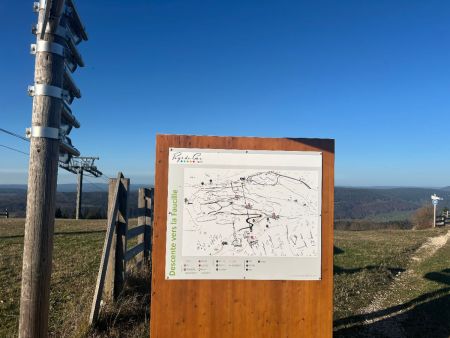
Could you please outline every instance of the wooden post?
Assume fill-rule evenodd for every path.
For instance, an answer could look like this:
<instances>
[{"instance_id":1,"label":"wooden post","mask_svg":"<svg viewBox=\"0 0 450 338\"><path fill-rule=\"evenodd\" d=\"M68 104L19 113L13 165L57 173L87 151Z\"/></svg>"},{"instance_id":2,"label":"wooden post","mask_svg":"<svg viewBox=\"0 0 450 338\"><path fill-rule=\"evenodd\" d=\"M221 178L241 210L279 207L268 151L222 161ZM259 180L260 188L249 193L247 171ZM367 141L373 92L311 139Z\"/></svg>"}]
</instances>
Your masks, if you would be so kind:
<instances>
[{"instance_id":1,"label":"wooden post","mask_svg":"<svg viewBox=\"0 0 450 338\"><path fill-rule=\"evenodd\" d=\"M151 225L151 190L146 188L140 188L138 198L138 226L144 225L144 232L138 236L138 244L144 243L144 249L142 253L138 254L137 259L138 262L143 262L147 264L149 260L150 247Z\"/></svg>"},{"instance_id":2,"label":"wooden post","mask_svg":"<svg viewBox=\"0 0 450 338\"><path fill-rule=\"evenodd\" d=\"M114 185L114 189L111 191L112 181L110 179L110 187L109 204L110 208L108 211L108 218L105 241L104 243L96 285L91 310L89 321L91 326L97 319L100 308L100 303L103 293L108 263L108 260L112 246L111 244L114 236L118 209L118 205L117 201L119 194L119 185ZM118 179L123 177L122 173L119 172Z\"/></svg>"},{"instance_id":3,"label":"wooden post","mask_svg":"<svg viewBox=\"0 0 450 338\"><path fill-rule=\"evenodd\" d=\"M47 337L48 325L49 300L52 259L57 173L59 154L59 140L43 133L40 137L31 137L28 182L27 205L25 228L19 327L19 337L23 338L28 337L38 338ZM62 88L63 84L64 62L63 56L47 52L37 51L35 61L35 72L34 76L35 84L42 84ZM54 128L59 130L62 99L44 95L36 95L33 100L32 121L32 127ZM45 17L49 18L48 25L50 32L54 32L59 23L64 1L60 0L55 0L47 4L52 4L49 17L44 11L45 6L40 6L38 23L42 24ZM64 44L63 39L56 35L46 33L42 36L43 40ZM41 5L45 3L41 0Z\"/></svg>"},{"instance_id":4,"label":"wooden post","mask_svg":"<svg viewBox=\"0 0 450 338\"><path fill-rule=\"evenodd\" d=\"M117 199L119 213L117 215L115 231L112 241L108 259L105 283L104 295L106 300L116 300L123 288L125 280L126 267L126 263L124 258L127 248L126 234L128 225L127 207L128 193L130 180L126 178L122 178L120 183L118 201ZM109 186L108 211L108 215L111 214L111 209L114 208L114 190L117 180L118 179L110 179Z\"/></svg>"},{"instance_id":5,"label":"wooden post","mask_svg":"<svg viewBox=\"0 0 450 338\"><path fill-rule=\"evenodd\" d=\"M114 284L116 248L116 232L112 237L111 243L111 247L109 253L106 271L105 283L103 295L106 300L112 300L114 297ZM109 179L108 205L108 217L107 224L113 224L109 217L112 215L111 211L115 206L116 201L114 198L114 193L116 185L117 179ZM113 223L117 223L117 214L115 219ZM119 195L120 193L120 187L119 189Z\"/></svg>"},{"instance_id":6,"label":"wooden post","mask_svg":"<svg viewBox=\"0 0 450 338\"><path fill-rule=\"evenodd\" d=\"M148 259L151 260L152 244L153 225L154 205L154 188L149 189L149 204L148 209L149 207L148 227L146 227L146 245L145 249L148 255L149 255Z\"/></svg>"},{"instance_id":7,"label":"wooden post","mask_svg":"<svg viewBox=\"0 0 450 338\"><path fill-rule=\"evenodd\" d=\"M77 186L77 192L76 211L76 218L77 220L81 218L82 218L81 212L82 198L82 194L83 174L83 168L79 168L78 170L77 177L78 175Z\"/></svg>"},{"instance_id":8,"label":"wooden post","mask_svg":"<svg viewBox=\"0 0 450 338\"><path fill-rule=\"evenodd\" d=\"M144 225L144 228L146 225L146 221L145 223L146 215L146 207L145 192L145 188L139 188L138 195L138 226ZM145 244L145 227L144 229L144 233L138 236L137 243L140 244L144 242ZM145 248L144 251L141 253L137 255L137 260L140 264L141 261L145 259Z\"/></svg>"},{"instance_id":9,"label":"wooden post","mask_svg":"<svg viewBox=\"0 0 450 338\"><path fill-rule=\"evenodd\" d=\"M123 289L125 282L126 266L125 255L127 251L127 242L128 218L128 196L130 181L131 180L127 178L123 178L121 181L120 193L119 198L119 202L118 225L116 229L116 268L114 294L116 300L118 296Z\"/></svg>"}]
</instances>

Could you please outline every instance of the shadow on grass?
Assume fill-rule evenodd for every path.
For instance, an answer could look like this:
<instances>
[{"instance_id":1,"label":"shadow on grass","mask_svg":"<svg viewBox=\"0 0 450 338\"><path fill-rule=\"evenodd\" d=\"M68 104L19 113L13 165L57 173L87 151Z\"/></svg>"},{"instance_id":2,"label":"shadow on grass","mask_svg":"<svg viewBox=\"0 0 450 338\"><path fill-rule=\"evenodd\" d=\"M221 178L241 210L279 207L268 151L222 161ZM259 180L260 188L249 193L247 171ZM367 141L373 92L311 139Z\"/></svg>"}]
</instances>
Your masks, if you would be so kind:
<instances>
[{"instance_id":1,"label":"shadow on grass","mask_svg":"<svg viewBox=\"0 0 450 338\"><path fill-rule=\"evenodd\" d=\"M344 268L334 264L333 269L333 274L335 275L348 274L352 274L360 272L364 270L376 270L380 269L383 270L387 270L394 276L401 272L405 272L405 269L401 268L392 268L380 266L370 265L364 267L352 268ZM333 249L333 253L334 255L338 255L344 253L345 251L340 248L334 245Z\"/></svg>"},{"instance_id":2,"label":"shadow on grass","mask_svg":"<svg viewBox=\"0 0 450 338\"><path fill-rule=\"evenodd\" d=\"M432 272L425 274L425 276L424 277L430 280L441 283L442 284L450 285L450 269L445 269L440 272Z\"/></svg>"},{"instance_id":3,"label":"shadow on grass","mask_svg":"<svg viewBox=\"0 0 450 338\"><path fill-rule=\"evenodd\" d=\"M336 255L344 253L344 252L345 251L340 248L336 246L334 246L333 249L333 255Z\"/></svg>"},{"instance_id":4,"label":"shadow on grass","mask_svg":"<svg viewBox=\"0 0 450 338\"><path fill-rule=\"evenodd\" d=\"M347 274L352 274L360 272L364 270L387 270L394 276L401 272L405 272L405 269L401 268L392 268L379 266L369 265L364 267L358 268L348 268L350 269L339 267L341 266L334 265L334 275Z\"/></svg>"},{"instance_id":5,"label":"shadow on grass","mask_svg":"<svg viewBox=\"0 0 450 338\"><path fill-rule=\"evenodd\" d=\"M424 294L408 302L370 313L352 316L334 321L334 337L371 337L376 336L383 337L428 337L441 338L450 336L450 287L445 287L438 290ZM424 277L430 280L446 285L450 285L450 269L446 269L439 272L432 272L425 275Z\"/></svg>"}]
</instances>

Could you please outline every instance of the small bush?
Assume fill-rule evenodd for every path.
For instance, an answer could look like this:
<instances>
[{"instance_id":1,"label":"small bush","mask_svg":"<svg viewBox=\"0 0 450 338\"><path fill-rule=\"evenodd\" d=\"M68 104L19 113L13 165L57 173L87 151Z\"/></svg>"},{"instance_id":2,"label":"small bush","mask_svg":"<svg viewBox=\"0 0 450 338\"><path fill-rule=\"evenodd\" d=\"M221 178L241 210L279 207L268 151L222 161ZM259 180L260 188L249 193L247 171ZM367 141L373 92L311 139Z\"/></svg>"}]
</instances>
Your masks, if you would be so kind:
<instances>
[{"instance_id":1,"label":"small bush","mask_svg":"<svg viewBox=\"0 0 450 338\"><path fill-rule=\"evenodd\" d=\"M413 215L412 218L412 222L414 226L414 229L418 230L419 229L425 229L432 228L433 226L433 219L434 215L433 206L429 205L425 205L417 210Z\"/></svg>"}]
</instances>

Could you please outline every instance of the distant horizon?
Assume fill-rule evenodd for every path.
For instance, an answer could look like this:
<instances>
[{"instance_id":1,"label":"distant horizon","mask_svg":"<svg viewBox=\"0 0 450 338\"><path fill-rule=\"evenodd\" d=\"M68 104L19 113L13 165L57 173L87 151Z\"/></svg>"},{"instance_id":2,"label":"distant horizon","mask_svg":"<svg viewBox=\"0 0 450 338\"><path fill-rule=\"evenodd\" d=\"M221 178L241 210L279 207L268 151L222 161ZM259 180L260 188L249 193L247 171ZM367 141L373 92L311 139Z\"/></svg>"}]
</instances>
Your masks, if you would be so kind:
<instances>
[{"instance_id":1,"label":"distant horizon","mask_svg":"<svg viewBox=\"0 0 450 338\"><path fill-rule=\"evenodd\" d=\"M406 186L408 185L400 186L375 186L353 185L355 186L349 185L335 185L335 188L344 188L367 189L386 189L407 188L430 189L435 189L440 190L450 188L450 185L438 186L439 187L433 186ZM0 183L0 188L7 187L25 187L28 185L25 183ZM137 182L131 182L132 187L138 185L145 186L154 186L154 182L149 183ZM77 186L77 183L58 183L58 186ZM106 186L109 184L105 182L97 182L93 185L102 185ZM83 185L89 185L93 183L88 182L84 182ZM92 186L91 189L92 191Z\"/></svg>"}]
</instances>

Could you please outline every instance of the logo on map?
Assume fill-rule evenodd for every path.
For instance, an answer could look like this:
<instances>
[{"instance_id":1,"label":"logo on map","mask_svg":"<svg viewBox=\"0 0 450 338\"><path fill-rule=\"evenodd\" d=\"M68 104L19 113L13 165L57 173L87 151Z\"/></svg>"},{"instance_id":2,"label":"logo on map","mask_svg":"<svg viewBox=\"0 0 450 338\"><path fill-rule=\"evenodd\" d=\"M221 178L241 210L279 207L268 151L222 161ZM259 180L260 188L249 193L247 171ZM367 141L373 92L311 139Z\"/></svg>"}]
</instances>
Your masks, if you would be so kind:
<instances>
[{"instance_id":1,"label":"logo on map","mask_svg":"<svg viewBox=\"0 0 450 338\"><path fill-rule=\"evenodd\" d=\"M178 164L198 164L203 163L202 154L203 153L196 152L198 153L175 152L172 156L172 161Z\"/></svg>"}]
</instances>

